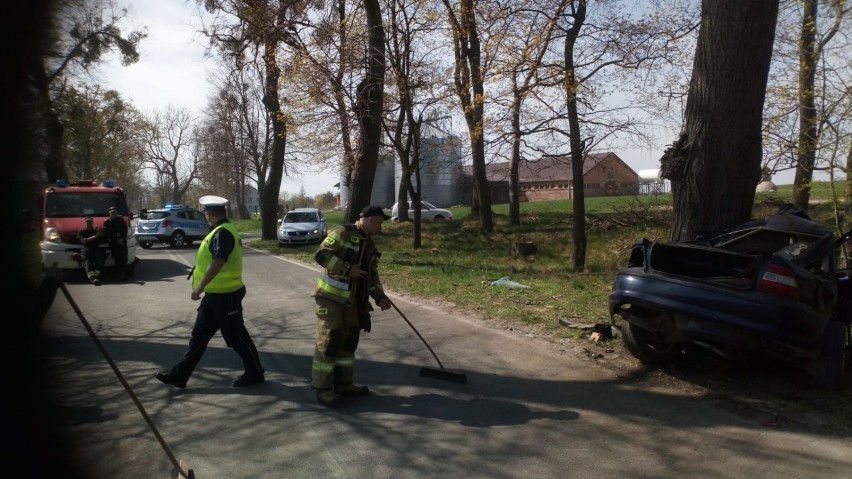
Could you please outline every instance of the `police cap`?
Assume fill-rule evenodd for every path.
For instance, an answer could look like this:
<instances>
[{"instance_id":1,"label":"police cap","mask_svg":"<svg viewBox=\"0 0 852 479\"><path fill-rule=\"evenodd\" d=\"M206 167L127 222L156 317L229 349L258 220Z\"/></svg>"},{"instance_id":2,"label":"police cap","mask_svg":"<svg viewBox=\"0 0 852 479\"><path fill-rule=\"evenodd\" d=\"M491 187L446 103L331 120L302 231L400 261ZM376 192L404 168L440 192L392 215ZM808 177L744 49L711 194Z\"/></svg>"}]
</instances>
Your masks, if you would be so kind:
<instances>
[{"instance_id":1,"label":"police cap","mask_svg":"<svg viewBox=\"0 0 852 479\"><path fill-rule=\"evenodd\" d=\"M225 198L213 195L208 195L200 198L199 201L202 211L204 212L225 213L228 200Z\"/></svg>"}]
</instances>

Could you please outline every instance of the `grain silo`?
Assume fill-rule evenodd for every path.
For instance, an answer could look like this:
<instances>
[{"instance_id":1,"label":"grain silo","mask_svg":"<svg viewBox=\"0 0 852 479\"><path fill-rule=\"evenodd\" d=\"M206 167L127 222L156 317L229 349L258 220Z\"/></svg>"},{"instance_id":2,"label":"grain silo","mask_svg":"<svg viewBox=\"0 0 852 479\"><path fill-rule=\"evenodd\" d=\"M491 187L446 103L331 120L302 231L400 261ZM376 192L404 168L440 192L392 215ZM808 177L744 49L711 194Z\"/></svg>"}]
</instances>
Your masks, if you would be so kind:
<instances>
[{"instance_id":1,"label":"grain silo","mask_svg":"<svg viewBox=\"0 0 852 479\"><path fill-rule=\"evenodd\" d=\"M422 126L421 135L421 160L420 164L421 198L439 207L448 207L456 205L461 202L462 175L463 171L460 140L457 136L450 135L427 124ZM397 162L395 173L395 184L397 189L402 177L401 166ZM413 176L412 183L416 183Z\"/></svg>"},{"instance_id":2,"label":"grain silo","mask_svg":"<svg viewBox=\"0 0 852 479\"><path fill-rule=\"evenodd\" d=\"M380 154L374 178L370 204L380 205L384 208L389 208L396 202L395 197L396 193L395 172L395 156L383 150ZM340 208L346 208L350 202L351 192L348 182L347 172L344 168L339 174L339 191L340 199L339 204Z\"/></svg>"}]
</instances>

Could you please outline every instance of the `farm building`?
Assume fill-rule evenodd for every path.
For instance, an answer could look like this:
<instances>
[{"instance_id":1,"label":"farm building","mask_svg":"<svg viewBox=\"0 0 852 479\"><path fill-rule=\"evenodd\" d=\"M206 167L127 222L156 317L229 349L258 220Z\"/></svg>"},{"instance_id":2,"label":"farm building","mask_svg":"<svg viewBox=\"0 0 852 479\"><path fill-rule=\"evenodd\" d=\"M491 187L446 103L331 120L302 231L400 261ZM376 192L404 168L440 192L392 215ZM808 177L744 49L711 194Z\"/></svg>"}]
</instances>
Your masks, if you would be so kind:
<instances>
[{"instance_id":1,"label":"farm building","mask_svg":"<svg viewBox=\"0 0 852 479\"><path fill-rule=\"evenodd\" d=\"M522 161L519 167L520 201L527 202L574 198L574 181L570 156L562 156L548 155L534 161ZM583 167L584 192L586 197L629 195L639 194L639 175L613 152L587 154ZM492 203L507 203L509 199L509 162L503 162L486 165L486 175L491 186ZM468 181L472 181L472 167L468 165L464 168ZM469 200L471 188L465 189L465 200Z\"/></svg>"}]
</instances>

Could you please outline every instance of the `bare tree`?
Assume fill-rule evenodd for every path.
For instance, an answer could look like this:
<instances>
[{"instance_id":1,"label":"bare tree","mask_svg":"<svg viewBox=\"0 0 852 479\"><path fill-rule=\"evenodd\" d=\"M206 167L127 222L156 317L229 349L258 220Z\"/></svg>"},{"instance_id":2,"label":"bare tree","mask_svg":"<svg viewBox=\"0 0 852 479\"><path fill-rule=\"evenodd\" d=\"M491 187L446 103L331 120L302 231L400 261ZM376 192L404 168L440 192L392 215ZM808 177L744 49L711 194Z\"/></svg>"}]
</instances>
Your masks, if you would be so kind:
<instances>
[{"instance_id":1,"label":"bare tree","mask_svg":"<svg viewBox=\"0 0 852 479\"><path fill-rule=\"evenodd\" d=\"M722 2L703 0L699 36L686 110L685 126L678 141L666 151L661 161L663 176L671 180L674 205L674 221L670 235L673 240L692 239L697 233L718 231L750 218L756 186L760 178L762 113L779 4L777 0L754 2Z\"/></svg>"},{"instance_id":2,"label":"bare tree","mask_svg":"<svg viewBox=\"0 0 852 479\"><path fill-rule=\"evenodd\" d=\"M284 47L298 48L295 29L298 22L302 20L308 2L293 0L196 0L215 16L205 31L212 45L219 49L223 55L236 55L262 66L264 76L263 103L272 122L273 135L272 158L265 186L260 192L262 215L261 221L262 239L271 240L276 239L278 198L284 171L284 161L288 138L288 118L282 111L280 92L281 84L281 71L280 56Z\"/></svg>"},{"instance_id":3,"label":"bare tree","mask_svg":"<svg viewBox=\"0 0 852 479\"><path fill-rule=\"evenodd\" d=\"M170 105L162 110L155 111L149 121L150 127L142 134L146 144L147 156L143 168L153 172L161 202L181 203L186 192L197 177L200 157L201 157L200 144L195 126L195 119L187 109Z\"/></svg>"},{"instance_id":4,"label":"bare tree","mask_svg":"<svg viewBox=\"0 0 852 479\"><path fill-rule=\"evenodd\" d=\"M397 195L398 221L408 221L409 200L411 198L414 214L413 248L421 247L421 185L420 181L421 153L421 128L424 122L432 122L432 117L437 116L439 107L445 99L440 91L445 84L440 77L442 69L436 60L441 55L435 51L440 48L434 40L439 34L439 25L434 21L437 3L423 0L384 0L388 19L387 37L389 84L387 99L388 109L384 128L387 140L397 156L401 172Z\"/></svg>"},{"instance_id":5,"label":"bare tree","mask_svg":"<svg viewBox=\"0 0 852 479\"><path fill-rule=\"evenodd\" d=\"M446 8L450 27L453 37L455 67L453 75L456 93L459 98L469 133L472 157L472 168L474 185L473 204L471 210L471 215L480 219L480 231L484 234L490 234L493 230L493 214L491 210L491 199L486 170L484 133L485 129L484 112L484 73L479 29L477 25L478 9L476 0L460 0L453 2L442 0Z\"/></svg>"}]
</instances>

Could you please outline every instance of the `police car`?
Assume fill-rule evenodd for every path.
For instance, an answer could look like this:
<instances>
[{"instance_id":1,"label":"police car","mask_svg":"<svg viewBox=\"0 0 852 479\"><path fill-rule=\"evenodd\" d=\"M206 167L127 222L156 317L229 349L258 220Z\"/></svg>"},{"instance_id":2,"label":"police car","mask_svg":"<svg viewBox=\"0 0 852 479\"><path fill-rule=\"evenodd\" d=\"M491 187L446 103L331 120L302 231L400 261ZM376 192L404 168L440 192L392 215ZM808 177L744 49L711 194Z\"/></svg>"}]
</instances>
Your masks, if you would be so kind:
<instances>
[{"instance_id":1,"label":"police car","mask_svg":"<svg viewBox=\"0 0 852 479\"><path fill-rule=\"evenodd\" d=\"M193 241L200 241L210 232L210 226L202 212L185 205L166 205L165 207L148 211L144 218L140 218L137 223L134 235L141 247L146 249L150 248L156 243L165 243L174 248L179 248L191 245Z\"/></svg>"}]
</instances>

